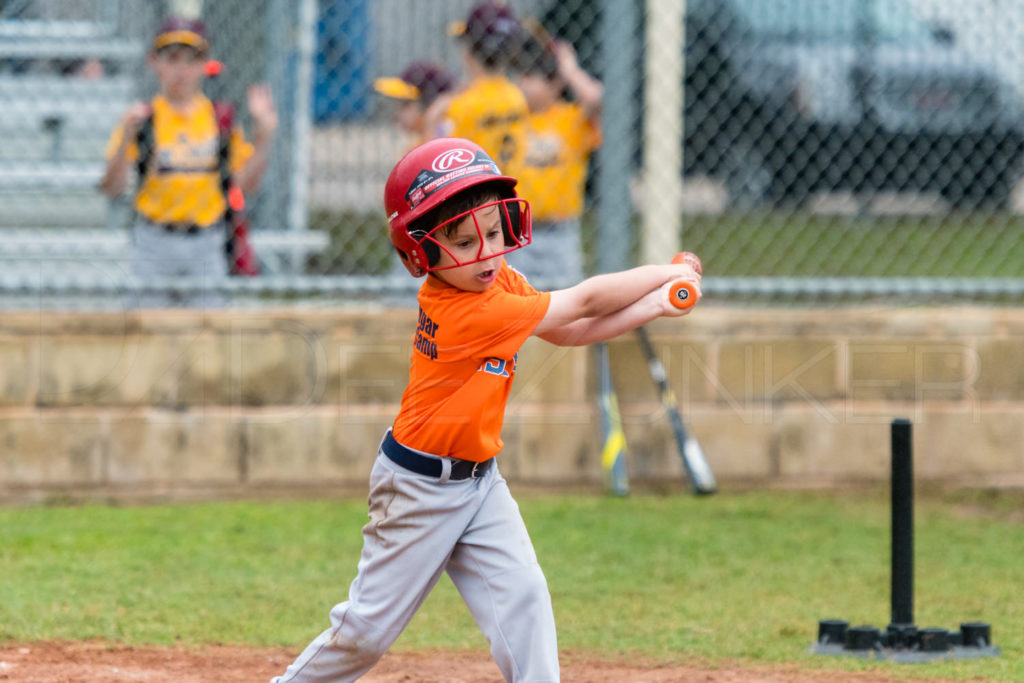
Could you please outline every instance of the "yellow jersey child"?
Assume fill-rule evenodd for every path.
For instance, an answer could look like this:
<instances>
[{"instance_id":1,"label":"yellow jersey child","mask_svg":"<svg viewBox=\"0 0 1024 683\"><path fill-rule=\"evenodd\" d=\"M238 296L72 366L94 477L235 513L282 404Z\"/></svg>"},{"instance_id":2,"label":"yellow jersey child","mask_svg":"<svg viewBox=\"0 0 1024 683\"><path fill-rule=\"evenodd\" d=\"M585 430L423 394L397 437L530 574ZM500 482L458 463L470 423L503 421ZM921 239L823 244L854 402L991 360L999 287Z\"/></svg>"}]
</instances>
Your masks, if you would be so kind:
<instances>
[{"instance_id":1,"label":"yellow jersey child","mask_svg":"<svg viewBox=\"0 0 1024 683\"><path fill-rule=\"evenodd\" d=\"M590 157L601 143L602 84L581 68L571 45L562 41L543 44L533 40L518 61L520 72L516 82L527 100L530 111L527 121L523 164L519 172L519 193L531 203L534 222L533 240L537 247L526 252L510 255L509 262L535 284L560 287L583 278L583 254L581 228L586 179ZM573 96L572 102L563 97L567 91Z\"/></svg>"},{"instance_id":2,"label":"yellow jersey child","mask_svg":"<svg viewBox=\"0 0 1024 683\"><path fill-rule=\"evenodd\" d=\"M522 92L506 77L506 68L520 48L525 32L506 3L488 0L473 7L465 21L453 24L449 30L459 38L463 66L468 79L466 87L452 97L443 126L444 135L469 139L480 145L505 173L515 175L521 166L525 140L525 129L528 107Z\"/></svg>"},{"instance_id":3,"label":"yellow jersey child","mask_svg":"<svg viewBox=\"0 0 1024 683\"><path fill-rule=\"evenodd\" d=\"M227 207L220 170L220 133L213 103L200 91L210 47L202 20L172 16L162 22L146 59L160 83L160 93L149 103L136 103L127 110L108 142L106 170L100 188L114 198L124 193L132 167L139 160L138 132L149 119L152 123L152 149L147 151L148 163L134 198L136 217L133 227L133 271L139 279L188 277L212 284L228 275L228 266L225 252L226 230L223 219ZM254 85L248 91L248 107L255 125L254 143L247 142L241 127L235 124L230 137L228 162L236 183L244 193L257 189L267 166L269 151L278 121L270 89L264 85ZM214 290L199 290L195 296L153 291L134 303L142 307L185 306L211 306L224 304L224 297Z\"/></svg>"}]
</instances>

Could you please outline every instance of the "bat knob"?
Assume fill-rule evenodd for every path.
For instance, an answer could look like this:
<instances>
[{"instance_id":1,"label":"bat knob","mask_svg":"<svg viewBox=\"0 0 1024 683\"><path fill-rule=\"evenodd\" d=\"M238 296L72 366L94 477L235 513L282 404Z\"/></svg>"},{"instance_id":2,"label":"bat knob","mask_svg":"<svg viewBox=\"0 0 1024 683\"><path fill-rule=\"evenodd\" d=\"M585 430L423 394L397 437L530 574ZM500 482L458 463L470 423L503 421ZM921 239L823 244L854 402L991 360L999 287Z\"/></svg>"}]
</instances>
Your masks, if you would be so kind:
<instances>
[{"instance_id":1,"label":"bat knob","mask_svg":"<svg viewBox=\"0 0 1024 683\"><path fill-rule=\"evenodd\" d=\"M683 310L688 309L697 303L698 297L696 286L691 282L687 280L679 280L672 283L669 287L669 300L672 305L678 309Z\"/></svg>"}]
</instances>

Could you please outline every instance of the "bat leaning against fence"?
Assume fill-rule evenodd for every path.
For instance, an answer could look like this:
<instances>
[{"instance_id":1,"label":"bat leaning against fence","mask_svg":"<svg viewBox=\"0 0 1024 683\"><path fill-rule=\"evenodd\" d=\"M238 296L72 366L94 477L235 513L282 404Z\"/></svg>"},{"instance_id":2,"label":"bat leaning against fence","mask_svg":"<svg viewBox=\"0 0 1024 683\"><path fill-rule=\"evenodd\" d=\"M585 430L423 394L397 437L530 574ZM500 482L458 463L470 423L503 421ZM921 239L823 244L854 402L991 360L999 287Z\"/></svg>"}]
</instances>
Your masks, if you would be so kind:
<instances>
[{"instance_id":1,"label":"bat leaning against fence","mask_svg":"<svg viewBox=\"0 0 1024 683\"><path fill-rule=\"evenodd\" d=\"M602 464L608 493L619 496L629 495L626 441L621 421L617 400L612 381L607 343L602 342L595 344L595 350L599 381L599 390L598 401L603 430Z\"/></svg>"}]
</instances>

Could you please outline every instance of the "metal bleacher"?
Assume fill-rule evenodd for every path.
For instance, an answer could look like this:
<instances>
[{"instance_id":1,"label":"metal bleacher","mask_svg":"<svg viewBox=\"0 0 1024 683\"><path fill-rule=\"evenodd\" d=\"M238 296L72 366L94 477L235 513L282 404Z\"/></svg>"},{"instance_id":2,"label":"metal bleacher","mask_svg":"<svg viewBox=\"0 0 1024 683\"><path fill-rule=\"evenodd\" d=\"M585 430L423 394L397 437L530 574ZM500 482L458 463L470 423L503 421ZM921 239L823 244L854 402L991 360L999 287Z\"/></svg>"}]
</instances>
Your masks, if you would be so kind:
<instances>
[{"instance_id":1,"label":"metal bleacher","mask_svg":"<svg viewBox=\"0 0 1024 683\"><path fill-rule=\"evenodd\" d=\"M87 21L0 20L0 136L5 142L0 149L0 227L49 228L95 227L108 225L107 201L97 190L103 170L103 154L107 138L122 112L135 95L135 84L126 65L141 61L144 50L139 42L114 36L109 25ZM106 65L108 73L89 79L68 66L93 58Z\"/></svg>"},{"instance_id":2,"label":"metal bleacher","mask_svg":"<svg viewBox=\"0 0 1024 683\"><path fill-rule=\"evenodd\" d=\"M130 255L126 205L111 201L98 189L104 168L104 151L111 132L128 105L138 98L146 48L141 41L118 34L113 24L101 21L0 19L0 164L0 267L5 275L0 281L0 296L43 282L52 293L54 284L74 275L79 291L95 281L98 294L109 287L109 273L127 274ZM264 273L274 275L299 272L309 254L325 249L326 234L305 231L261 230L254 226L253 242ZM89 59L103 67L88 73L79 67ZM111 267L98 271L97 265L105 263Z\"/></svg>"}]
</instances>

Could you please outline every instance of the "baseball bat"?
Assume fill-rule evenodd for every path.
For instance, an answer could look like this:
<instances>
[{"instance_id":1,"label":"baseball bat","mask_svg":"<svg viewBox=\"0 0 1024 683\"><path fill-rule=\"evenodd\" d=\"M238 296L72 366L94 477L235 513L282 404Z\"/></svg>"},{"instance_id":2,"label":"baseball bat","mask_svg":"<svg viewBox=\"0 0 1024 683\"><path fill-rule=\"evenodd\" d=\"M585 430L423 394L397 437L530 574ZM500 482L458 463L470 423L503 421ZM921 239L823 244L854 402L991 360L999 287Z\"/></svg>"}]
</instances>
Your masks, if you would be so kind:
<instances>
[{"instance_id":1,"label":"baseball bat","mask_svg":"<svg viewBox=\"0 0 1024 683\"><path fill-rule=\"evenodd\" d=\"M678 450L692 490L695 494L702 495L716 493L717 484L698 441L685 427L674 394L668 384L664 366L655 352L645 328L641 326L636 329L648 366L650 374L657 387L662 404L669 417Z\"/></svg>"},{"instance_id":2,"label":"baseball bat","mask_svg":"<svg viewBox=\"0 0 1024 683\"><path fill-rule=\"evenodd\" d=\"M626 442L616 395L613 388L607 344L600 342L595 345L599 382L599 408L603 429L602 467L608 492L617 496L627 496L629 491Z\"/></svg>"},{"instance_id":3,"label":"baseball bat","mask_svg":"<svg viewBox=\"0 0 1024 683\"><path fill-rule=\"evenodd\" d=\"M665 368L655 351L645 328L641 326L636 329L644 355L647 361L650 374L656 385L663 406L669 417L678 449L693 492L700 495L716 493L717 484L698 441L685 427L675 396L668 384ZM690 308L698 302L696 286L688 280L678 280L669 287L669 296L672 304L681 309ZM698 274L702 274L702 264L697 256L689 252L682 252L672 259L672 263L689 263Z\"/></svg>"}]
</instances>

